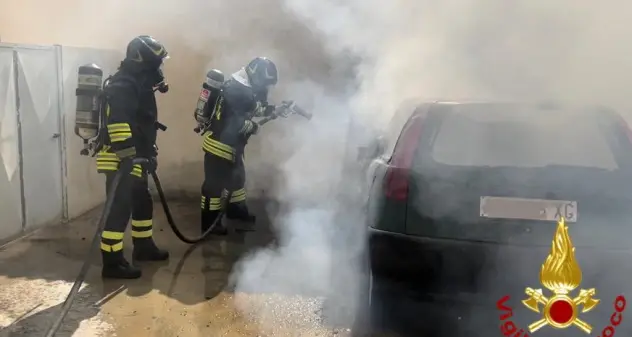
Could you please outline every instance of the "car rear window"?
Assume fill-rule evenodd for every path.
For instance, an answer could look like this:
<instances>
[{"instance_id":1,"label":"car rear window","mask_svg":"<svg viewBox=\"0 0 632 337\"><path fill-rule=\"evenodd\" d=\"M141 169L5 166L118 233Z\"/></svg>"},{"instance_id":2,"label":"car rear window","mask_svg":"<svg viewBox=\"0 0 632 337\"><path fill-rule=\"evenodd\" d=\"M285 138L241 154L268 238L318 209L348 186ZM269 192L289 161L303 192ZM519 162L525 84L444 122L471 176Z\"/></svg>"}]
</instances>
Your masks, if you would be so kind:
<instances>
[{"instance_id":1,"label":"car rear window","mask_svg":"<svg viewBox=\"0 0 632 337\"><path fill-rule=\"evenodd\" d=\"M566 217L575 229L573 239L578 246L607 244L618 247L630 247L628 236L613 233L632 232L629 221L631 197L630 175L620 149L612 149L615 131L610 120L588 112L574 112L502 105L451 106L432 114L432 122L422 135L422 142L415 160L416 169L412 173L406 225L409 234L429 237L536 245L550 244L550 229L559 214ZM489 198L501 198L505 203L494 210L482 209ZM572 205L573 213L561 213L559 204ZM615 226L617 230L597 230Z\"/></svg>"},{"instance_id":2,"label":"car rear window","mask_svg":"<svg viewBox=\"0 0 632 337\"><path fill-rule=\"evenodd\" d=\"M559 110L548 110L511 106L456 106L443 117L430 151L434 162L454 166L495 167L501 166L520 167L542 167L550 165L558 165L597 168L614 170L618 168L613 154L599 126L593 118L588 118L579 113Z\"/></svg>"}]
</instances>

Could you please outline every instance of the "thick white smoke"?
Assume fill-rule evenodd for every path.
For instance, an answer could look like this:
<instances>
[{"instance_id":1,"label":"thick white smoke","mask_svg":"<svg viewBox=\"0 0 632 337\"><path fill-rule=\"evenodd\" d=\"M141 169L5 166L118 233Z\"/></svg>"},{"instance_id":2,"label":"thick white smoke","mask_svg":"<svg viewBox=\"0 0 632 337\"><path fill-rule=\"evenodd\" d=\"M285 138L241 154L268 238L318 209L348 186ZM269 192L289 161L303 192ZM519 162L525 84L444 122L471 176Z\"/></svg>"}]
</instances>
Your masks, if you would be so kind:
<instances>
[{"instance_id":1,"label":"thick white smoke","mask_svg":"<svg viewBox=\"0 0 632 337\"><path fill-rule=\"evenodd\" d=\"M439 2L425 1L328 1L310 2L299 0L285 0L287 7L308 22L312 28L326 35L327 46L336 52L346 47L360 52L366 59L361 68L362 88L353 101L358 113L387 116L407 97L443 98L448 99L462 98L537 99L559 99L584 102L597 102L629 107L623 88L630 86L629 72L632 65L628 58L630 50L626 38L631 31L626 26L628 4L620 1L599 5L589 1L548 1L540 0L525 2L453 0Z\"/></svg>"},{"instance_id":2,"label":"thick white smoke","mask_svg":"<svg viewBox=\"0 0 632 337\"><path fill-rule=\"evenodd\" d=\"M359 67L359 90L341 104L333 104L325 98L313 107L317 115L331 109L355 116L368 126L382 128L398 106L408 98L445 99L556 100L574 103L602 103L622 109L624 114L629 106L626 89L631 85L630 75L629 47L624 37L631 30L625 28L625 8L632 7L619 2L615 5L600 5L586 1L550 1L510 2L497 0L477 1L460 0L444 1L348 1L326 0L320 1L284 0L285 8L324 39L326 49L332 56L351 49L363 59ZM352 183L336 180L340 159L328 151L354 137L332 139L329 135L336 129L343 135L345 123L341 117L335 123L332 117L327 129L316 128L293 136L302 140L307 136L318 140L312 144L303 143L297 155L312 156L323 160L289 162L283 169L290 182L289 189L300 186L303 193L289 200L290 204L299 204L306 199L323 199L310 209L294 207L278 221L285 236L275 254L264 251L243 262L239 285L247 289L254 284L273 284L280 289L300 291L307 288L329 298L337 305L347 304L352 313L358 289L337 288L332 273L356 268L339 261L357 261L352 258L360 252L362 240L349 242L349 247L340 247L346 242L336 240L336 236L351 237L361 235L362 217L352 212L340 213L326 201L334 197L339 190L322 188L333 185L342 190L355 188ZM269 270L276 270L276 277L267 277L251 266L260 265L264 259ZM313 215L314 209L332 214L330 224ZM357 280L352 272L347 275L351 284ZM311 92L309 87L296 86L304 92ZM320 141L328 146L317 148ZM301 172L319 172L314 175Z\"/></svg>"}]
</instances>

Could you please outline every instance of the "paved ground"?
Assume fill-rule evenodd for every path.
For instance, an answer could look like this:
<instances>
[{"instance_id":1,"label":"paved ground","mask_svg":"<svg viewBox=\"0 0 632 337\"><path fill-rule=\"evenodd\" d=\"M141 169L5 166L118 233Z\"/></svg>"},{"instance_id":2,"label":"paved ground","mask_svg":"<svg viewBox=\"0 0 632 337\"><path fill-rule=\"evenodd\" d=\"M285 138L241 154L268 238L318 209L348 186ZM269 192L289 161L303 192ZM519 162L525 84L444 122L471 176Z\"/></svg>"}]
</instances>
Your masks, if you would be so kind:
<instances>
[{"instance_id":1,"label":"paved ground","mask_svg":"<svg viewBox=\"0 0 632 337\"><path fill-rule=\"evenodd\" d=\"M177 240L168 227L161 211L156 209L156 241L172 253L169 263L143 265L143 279L125 282L113 281L103 282L100 278L99 258L95 258L91 270L74 306L57 336L188 336L349 336L351 331L343 324L336 327L323 323L323 297L306 294L290 293L261 289L254 291L236 292L231 289L229 278L235 262L247 252L270 243L274 238L269 230L261 230L256 233L231 235L193 248ZM0 248L0 336L37 336L42 335L63 301L74 280L87 250L98 212L92 212L66 225L44 229L29 237ZM198 203L172 204L174 215L187 232L192 233L198 228ZM270 207L254 206L260 224L264 228L269 228L269 217L264 210ZM128 254L132 243L126 242Z\"/></svg>"}]
</instances>

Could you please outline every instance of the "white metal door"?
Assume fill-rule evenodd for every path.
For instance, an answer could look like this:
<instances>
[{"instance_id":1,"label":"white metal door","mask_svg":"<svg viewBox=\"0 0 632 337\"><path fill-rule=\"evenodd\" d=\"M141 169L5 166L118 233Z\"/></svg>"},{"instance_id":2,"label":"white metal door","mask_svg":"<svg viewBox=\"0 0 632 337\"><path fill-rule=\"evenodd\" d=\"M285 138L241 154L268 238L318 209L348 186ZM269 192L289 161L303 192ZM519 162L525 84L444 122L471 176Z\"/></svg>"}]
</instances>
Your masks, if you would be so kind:
<instances>
[{"instance_id":1,"label":"white metal door","mask_svg":"<svg viewBox=\"0 0 632 337\"><path fill-rule=\"evenodd\" d=\"M16 98L13 53L13 48L0 46L0 215L2 219L0 223L0 241L18 234L22 231L22 208L19 160L19 140L17 120Z\"/></svg>"},{"instance_id":2,"label":"white metal door","mask_svg":"<svg viewBox=\"0 0 632 337\"><path fill-rule=\"evenodd\" d=\"M26 229L61 220L63 213L62 156L61 138L59 77L57 54L54 47L39 47L21 46L15 48L15 57L17 62L18 94L18 107L21 130L23 165L24 198L26 207Z\"/></svg>"}]
</instances>

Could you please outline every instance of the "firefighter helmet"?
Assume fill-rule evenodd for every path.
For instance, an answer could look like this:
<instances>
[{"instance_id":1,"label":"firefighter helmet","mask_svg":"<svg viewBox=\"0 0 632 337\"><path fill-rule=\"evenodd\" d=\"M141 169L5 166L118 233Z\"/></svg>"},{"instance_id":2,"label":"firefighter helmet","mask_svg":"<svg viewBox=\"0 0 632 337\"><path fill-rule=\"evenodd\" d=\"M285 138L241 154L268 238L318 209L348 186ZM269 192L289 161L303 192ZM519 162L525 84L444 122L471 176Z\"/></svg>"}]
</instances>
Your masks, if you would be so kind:
<instances>
[{"instance_id":1,"label":"firefighter helmet","mask_svg":"<svg viewBox=\"0 0 632 337\"><path fill-rule=\"evenodd\" d=\"M270 86L276 85L278 80L278 73L276 65L272 61L265 57L257 57L250 62L246 68L246 72L251 85L252 85L255 90L259 90L264 89Z\"/></svg>"},{"instance_id":2,"label":"firefighter helmet","mask_svg":"<svg viewBox=\"0 0 632 337\"><path fill-rule=\"evenodd\" d=\"M168 53L164 45L152 37L147 35L136 36L128 45L126 52L126 60L136 63L139 63L150 68L159 68L164 59L168 57Z\"/></svg>"}]
</instances>

